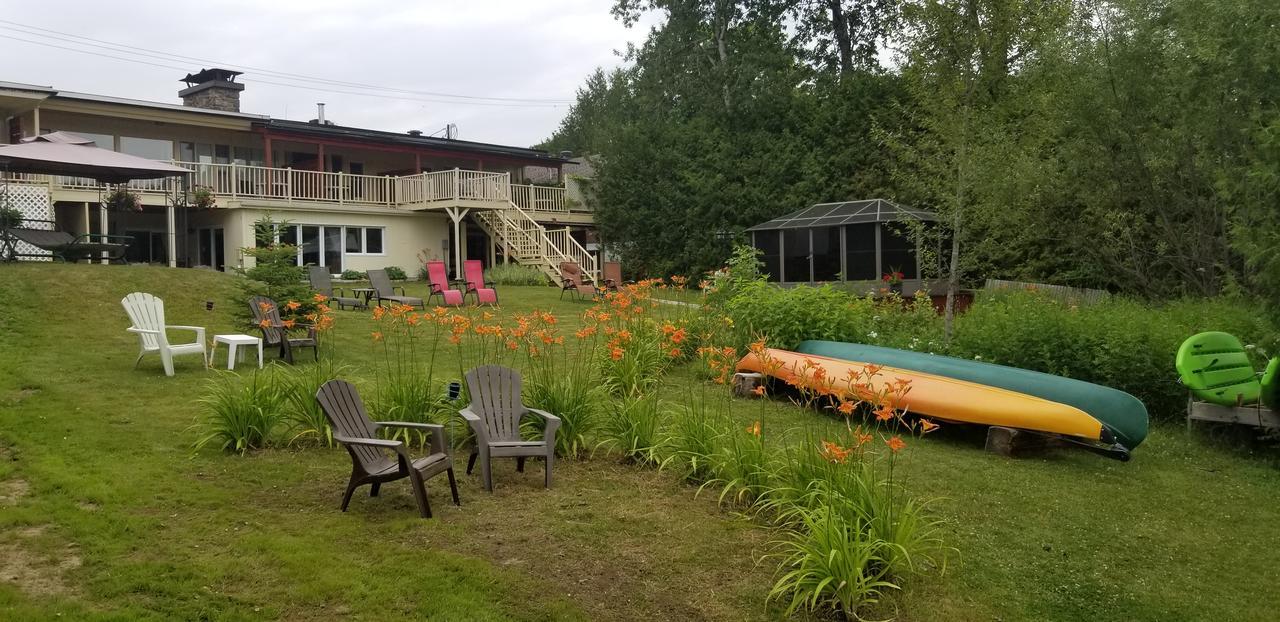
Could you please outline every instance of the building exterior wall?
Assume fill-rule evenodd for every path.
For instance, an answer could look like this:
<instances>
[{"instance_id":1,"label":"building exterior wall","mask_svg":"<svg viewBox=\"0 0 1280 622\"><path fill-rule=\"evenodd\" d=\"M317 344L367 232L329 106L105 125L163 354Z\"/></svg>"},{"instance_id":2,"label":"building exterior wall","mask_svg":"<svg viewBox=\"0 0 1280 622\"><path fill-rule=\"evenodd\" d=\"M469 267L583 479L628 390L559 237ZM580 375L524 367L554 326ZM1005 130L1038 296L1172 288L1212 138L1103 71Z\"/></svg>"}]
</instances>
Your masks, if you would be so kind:
<instances>
[{"instance_id":1,"label":"building exterior wall","mask_svg":"<svg viewBox=\"0 0 1280 622\"><path fill-rule=\"evenodd\" d=\"M420 252L429 259L447 256L451 223L445 214L404 211L397 213L364 214L351 211L328 211L321 209L293 210L270 210L258 208L244 208L227 211L236 215L240 221L234 224L235 234L227 233L228 263L246 266L251 265L252 259L244 256L239 250L253 243L254 225L259 219L269 216L275 221L298 225L340 226L347 227L377 227L383 229L383 252L378 254L343 254L343 269L363 271L394 266L402 268L411 277L416 276L419 264L418 256Z\"/></svg>"}]
</instances>

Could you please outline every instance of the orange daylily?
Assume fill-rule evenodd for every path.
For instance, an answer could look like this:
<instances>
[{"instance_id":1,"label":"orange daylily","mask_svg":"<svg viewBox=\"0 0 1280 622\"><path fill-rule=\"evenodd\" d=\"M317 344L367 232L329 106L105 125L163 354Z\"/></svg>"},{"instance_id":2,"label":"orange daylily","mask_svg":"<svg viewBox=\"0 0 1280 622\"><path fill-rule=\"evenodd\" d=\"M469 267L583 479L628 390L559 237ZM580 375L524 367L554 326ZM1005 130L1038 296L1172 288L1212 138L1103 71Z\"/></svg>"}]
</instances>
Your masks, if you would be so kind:
<instances>
[{"instance_id":1,"label":"orange daylily","mask_svg":"<svg viewBox=\"0 0 1280 622\"><path fill-rule=\"evenodd\" d=\"M833 463L840 464L844 464L852 452L852 449L843 447L833 442L822 440L819 452L823 458Z\"/></svg>"},{"instance_id":2,"label":"orange daylily","mask_svg":"<svg viewBox=\"0 0 1280 622\"><path fill-rule=\"evenodd\" d=\"M746 431L757 437L761 436L762 427L760 421L755 421L752 425L747 427Z\"/></svg>"},{"instance_id":3,"label":"orange daylily","mask_svg":"<svg viewBox=\"0 0 1280 622\"><path fill-rule=\"evenodd\" d=\"M763 397L766 392L766 388L763 384L755 387L752 391L753 394L759 397Z\"/></svg>"},{"instance_id":4,"label":"orange daylily","mask_svg":"<svg viewBox=\"0 0 1280 622\"><path fill-rule=\"evenodd\" d=\"M294 311L298 309L302 306L299 302L290 300L285 306L290 311Z\"/></svg>"},{"instance_id":5,"label":"orange daylily","mask_svg":"<svg viewBox=\"0 0 1280 622\"><path fill-rule=\"evenodd\" d=\"M382 332L378 331L371 332L372 341L378 342L383 340L384 336Z\"/></svg>"},{"instance_id":6,"label":"orange daylily","mask_svg":"<svg viewBox=\"0 0 1280 622\"><path fill-rule=\"evenodd\" d=\"M926 434L931 432L941 427L928 419L920 419L921 430L922 434Z\"/></svg>"},{"instance_id":7,"label":"orange daylily","mask_svg":"<svg viewBox=\"0 0 1280 622\"><path fill-rule=\"evenodd\" d=\"M899 436L895 435L886 442L889 448L895 453L906 447L906 444Z\"/></svg>"}]
</instances>

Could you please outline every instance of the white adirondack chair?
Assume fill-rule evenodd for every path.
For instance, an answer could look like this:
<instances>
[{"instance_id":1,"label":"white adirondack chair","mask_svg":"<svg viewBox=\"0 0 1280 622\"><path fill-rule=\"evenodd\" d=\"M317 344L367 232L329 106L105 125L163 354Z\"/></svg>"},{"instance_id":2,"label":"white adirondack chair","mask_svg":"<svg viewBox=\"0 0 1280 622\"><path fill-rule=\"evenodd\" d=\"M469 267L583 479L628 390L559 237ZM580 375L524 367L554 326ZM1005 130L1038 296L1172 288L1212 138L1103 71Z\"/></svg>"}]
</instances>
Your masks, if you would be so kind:
<instances>
[{"instance_id":1,"label":"white adirondack chair","mask_svg":"<svg viewBox=\"0 0 1280 622\"><path fill-rule=\"evenodd\" d=\"M166 325L164 319L164 305L163 300L148 293L134 292L122 299L121 303L133 324L127 331L139 335L141 350L134 369L145 355L154 352L159 353L167 376L174 376L173 355L200 354L206 363L205 328L193 326ZM196 332L196 342L171 345L166 334L166 329L190 330Z\"/></svg>"}]
</instances>

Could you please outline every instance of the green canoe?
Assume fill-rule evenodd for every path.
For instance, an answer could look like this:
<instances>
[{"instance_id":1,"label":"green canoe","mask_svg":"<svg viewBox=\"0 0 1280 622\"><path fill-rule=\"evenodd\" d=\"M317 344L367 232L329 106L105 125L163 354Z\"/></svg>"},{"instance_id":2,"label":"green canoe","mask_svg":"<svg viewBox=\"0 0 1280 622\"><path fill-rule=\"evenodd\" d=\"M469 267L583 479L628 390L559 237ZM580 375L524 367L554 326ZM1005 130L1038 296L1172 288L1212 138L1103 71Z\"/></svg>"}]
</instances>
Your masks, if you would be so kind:
<instances>
[{"instance_id":1,"label":"green canoe","mask_svg":"<svg viewBox=\"0 0 1280 622\"><path fill-rule=\"evenodd\" d=\"M1074 379L1028 370L983 362L855 343L809 340L801 343L796 350L801 353L899 368L980 384L1025 394L1078 408L1098 420L1125 449L1133 449L1145 439L1148 431L1148 414L1143 403L1130 394L1111 388Z\"/></svg>"}]
</instances>

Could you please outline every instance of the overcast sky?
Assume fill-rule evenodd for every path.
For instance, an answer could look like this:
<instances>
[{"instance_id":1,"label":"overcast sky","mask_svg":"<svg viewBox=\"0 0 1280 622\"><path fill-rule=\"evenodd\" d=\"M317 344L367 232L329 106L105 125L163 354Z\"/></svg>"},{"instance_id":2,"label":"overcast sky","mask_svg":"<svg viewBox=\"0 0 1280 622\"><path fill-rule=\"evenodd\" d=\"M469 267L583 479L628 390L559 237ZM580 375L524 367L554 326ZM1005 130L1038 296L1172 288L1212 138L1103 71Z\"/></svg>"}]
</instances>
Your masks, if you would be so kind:
<instances>
[{"instance_id":1,"label":"overcast sky","mask_svg":"<svg viewBox=\"0 0 1280 622\"><path fill-rule=\"evenodd\" d=\"M326 117L339 124L395 131L419 129L429 133L455 122L461 139L526 146L547 138L567 111L576 89L594 68L618 66L628 42L642 42L652 20L627 30L608 12L614 0L379 0L375 1L295 0L148 0L109 2L44 0L8 3L0 19L0 57L5 58L0 80L51 86L57 89L175 103L185 73L213 65L251 67L278 73L245 70L241 111L297 120L315 118L315 102L326 102ZM390 93L347 84L309 83L281 74L416 91L412 93ZM429 93L542 101L506 105L449 98ZM107 50L102 42L124 46Z\"/></svg>"}]
</instances>

